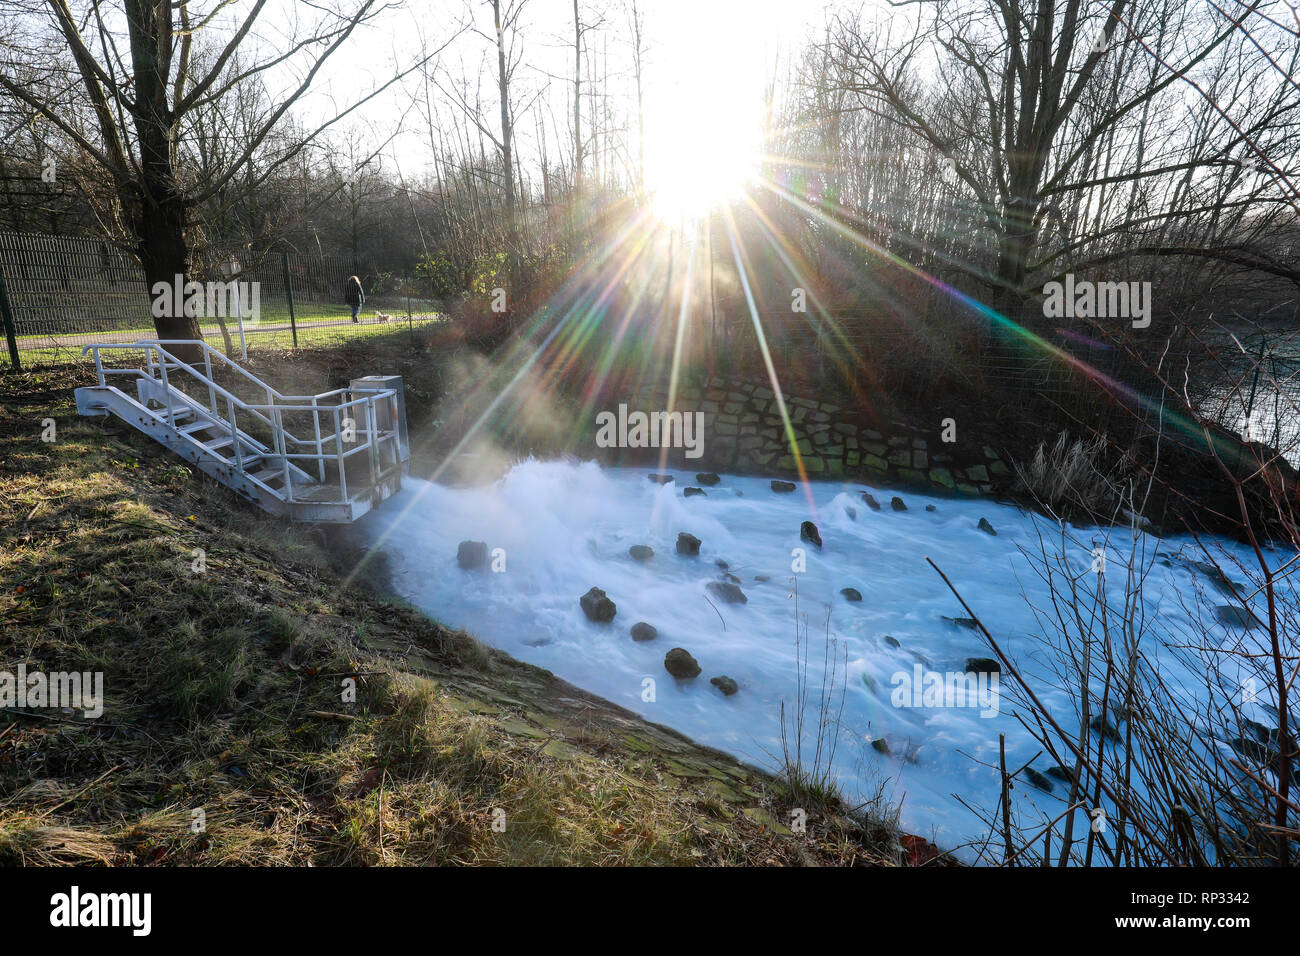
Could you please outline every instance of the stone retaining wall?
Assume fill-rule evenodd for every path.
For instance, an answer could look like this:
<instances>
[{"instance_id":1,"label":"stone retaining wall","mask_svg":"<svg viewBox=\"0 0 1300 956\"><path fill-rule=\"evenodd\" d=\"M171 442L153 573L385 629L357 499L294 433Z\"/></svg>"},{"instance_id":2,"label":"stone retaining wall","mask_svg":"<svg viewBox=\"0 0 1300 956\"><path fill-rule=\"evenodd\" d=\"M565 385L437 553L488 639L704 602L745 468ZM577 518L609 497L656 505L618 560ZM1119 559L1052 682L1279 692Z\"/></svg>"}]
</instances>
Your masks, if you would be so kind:
<instances>
[{"instance_id":1,"label":"stone retaining wall","mask_svg":"<svg viewBox=\"0 0 1300 956\"><path fill-rule=\"evenodd\" d=\"M869 411L787 394L785 401L801 463L809 478L854 480L968 494L998 494L1009 490L1013 473L998 450L973 435L963 436L960 420L955 443L941 441L942 415L938 412L931 432L903 423L883 423ZM681 387L674 410L704 413L703 455L688 459L681 449L595 449L595 417L601 410L617 413L620 402L630 411L668 411L667 387L644 391L633 399L608 400L592 409L591 447L599 461L626 464L663 464L685 469L792 477L798 477L795 457L783 428L779 405L772 389L745 383L715 381L704 387Z\"/></svg>"}]
</instances>

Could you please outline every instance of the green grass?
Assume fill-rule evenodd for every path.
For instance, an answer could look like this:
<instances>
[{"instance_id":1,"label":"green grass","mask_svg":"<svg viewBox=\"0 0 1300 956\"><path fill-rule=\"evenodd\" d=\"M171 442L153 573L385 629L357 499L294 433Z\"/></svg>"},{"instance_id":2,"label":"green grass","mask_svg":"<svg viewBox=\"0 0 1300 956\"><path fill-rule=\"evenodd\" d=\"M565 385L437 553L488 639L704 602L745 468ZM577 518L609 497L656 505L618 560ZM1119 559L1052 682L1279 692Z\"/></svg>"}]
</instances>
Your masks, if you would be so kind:
<instances>
[{"instance_id":1,"label":"green grass","mask_svg":"<svg viewBox=\"0 0 1300 956\"><path fill-rule=\"evenodd\" d=\"M362 340L409 329L426 330L444 320L439 316L414 316L409 323L405 314L389 313L395 317L388 323L374 322L374 311L363 310L361 323L350 322L350 311L339 312L329 307L323 307L309 317L297 312L297 341L300 348ZM27 335L16 338L22 365L30 367L83 360L81 344L48 346L37 344L59 336ZM289 349L294 345L293 330L287 326L288 315L264 309L257 328L245 326L246 345L250 351L260 348ZM108 331L67 332L65 336L91 335L100 336L94 341L104 343L133 341L157 338L156 330L151 326L124 327ZM224 342L218 328L204 324L205 339L215 348L224 350ZM240 347L238 327L232 320L226 325L237 355ZM304 327L308 322L332 321L339 324L312 328ZM8 351L0 348L0 361L8 365ZM91 355L85 355L83 361L94 361ZM269 328L284 323L286 328Z\"/></svg>"}]
</instances>

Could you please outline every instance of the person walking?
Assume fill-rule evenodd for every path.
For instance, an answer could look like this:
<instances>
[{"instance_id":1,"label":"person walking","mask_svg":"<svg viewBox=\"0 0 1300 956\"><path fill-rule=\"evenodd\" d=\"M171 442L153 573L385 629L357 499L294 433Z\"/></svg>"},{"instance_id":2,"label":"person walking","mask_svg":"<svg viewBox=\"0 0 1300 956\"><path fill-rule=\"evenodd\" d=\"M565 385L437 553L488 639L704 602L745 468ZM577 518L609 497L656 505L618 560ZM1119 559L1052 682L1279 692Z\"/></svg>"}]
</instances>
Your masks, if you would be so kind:
<instances>
[{"instance_id":1,"label":"person walking","mask_svg":"<svg viewBox=\"0 0 1300 956\"><path fill-rule=\"evenodd\" d=\"M359 312L365 300L365 296L359 278L354 275L348 278L345 294L345 301L351 308L352 322L359 323Z\"/></svg>"}]
</instances>

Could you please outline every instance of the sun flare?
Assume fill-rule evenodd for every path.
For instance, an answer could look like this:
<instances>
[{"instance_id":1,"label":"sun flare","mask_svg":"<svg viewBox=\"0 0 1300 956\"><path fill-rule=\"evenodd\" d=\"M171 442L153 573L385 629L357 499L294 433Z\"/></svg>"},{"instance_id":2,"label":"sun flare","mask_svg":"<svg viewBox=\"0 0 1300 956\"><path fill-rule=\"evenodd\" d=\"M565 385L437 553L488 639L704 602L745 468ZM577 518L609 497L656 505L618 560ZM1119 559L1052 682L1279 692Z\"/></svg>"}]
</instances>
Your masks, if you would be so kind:
<instances>
[{"instance_id":1,"label":"sun flare","mask_svg":"<svg viewBox=\"0 0 1300 956\"><path fill-rule=\"evenodd\" d=\"M681 81L648 106L648 126L653 124L654 136L648 128L645 159L645 184L655 216L666 223L677 224L701 220L712 208L740 197L758 174L761 124L748 91L733 90L728 83L703 85Z\"/></svg>"}]
</instances>

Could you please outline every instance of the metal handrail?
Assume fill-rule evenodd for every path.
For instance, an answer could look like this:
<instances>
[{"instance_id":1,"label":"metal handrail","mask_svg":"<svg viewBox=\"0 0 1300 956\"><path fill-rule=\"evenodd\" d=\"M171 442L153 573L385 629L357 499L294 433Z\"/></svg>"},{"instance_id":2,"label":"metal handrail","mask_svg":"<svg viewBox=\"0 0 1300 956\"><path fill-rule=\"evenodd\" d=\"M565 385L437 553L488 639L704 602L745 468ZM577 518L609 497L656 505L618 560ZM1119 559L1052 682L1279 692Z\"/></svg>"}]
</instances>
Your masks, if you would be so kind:
<instances>
[{"instance_id":1,"label":"metal handrail","mask_svg":"<svg viewBox=\"0 0 1300 956\"><path fill-rule=\"evenodd\" d=\"M282 461L286 500L294 500L290 462L294 460L316 460L319 481L325 484L325 459L333 459L339 475L340 500L347 500L346 460L361 452L367 452L371 484L377 483L381 474L382 442L392 442L394 463L400 462L400 454L396 432L380 435L375 403L396 395L391 388L339 388L315 395L284 395L199 340L156 340L131 343L96 343L84 346L82 354L93 353L98 383L104 387L107 375L118 374L141 375L143 370L104 368L100 349L142 350L147 355L145 374L161 383L168 397L161 418L175 428L172 400L177 398L194 409L229 423L237 471L265 487L265 483L245 472L241 435L237 423L237 409L242 409L272 430L272 454ZM266 404L248 402L216 383L211 374L213 355L266 393ZM206 407L181 390L170 387L168 368L187 373L208 388L210 405ZM312 412L314 439L300 439L283 425L283 412ZM206 375L161 347L176 344L202 347ZM355 447L347 450L342 421L352 421L358 441ZM334 434L321 435L320 413L328 411L334 419ZM357 415L341 417L344 411L364 405L364 427L358 427ZM357 396L345 401L323 406L320 400L350 394ZM217 406L218 395L226 400L227 414L223 416ZM289 445L314 449L308 452L289 452Z\"/></svg>"}]
</instances>

